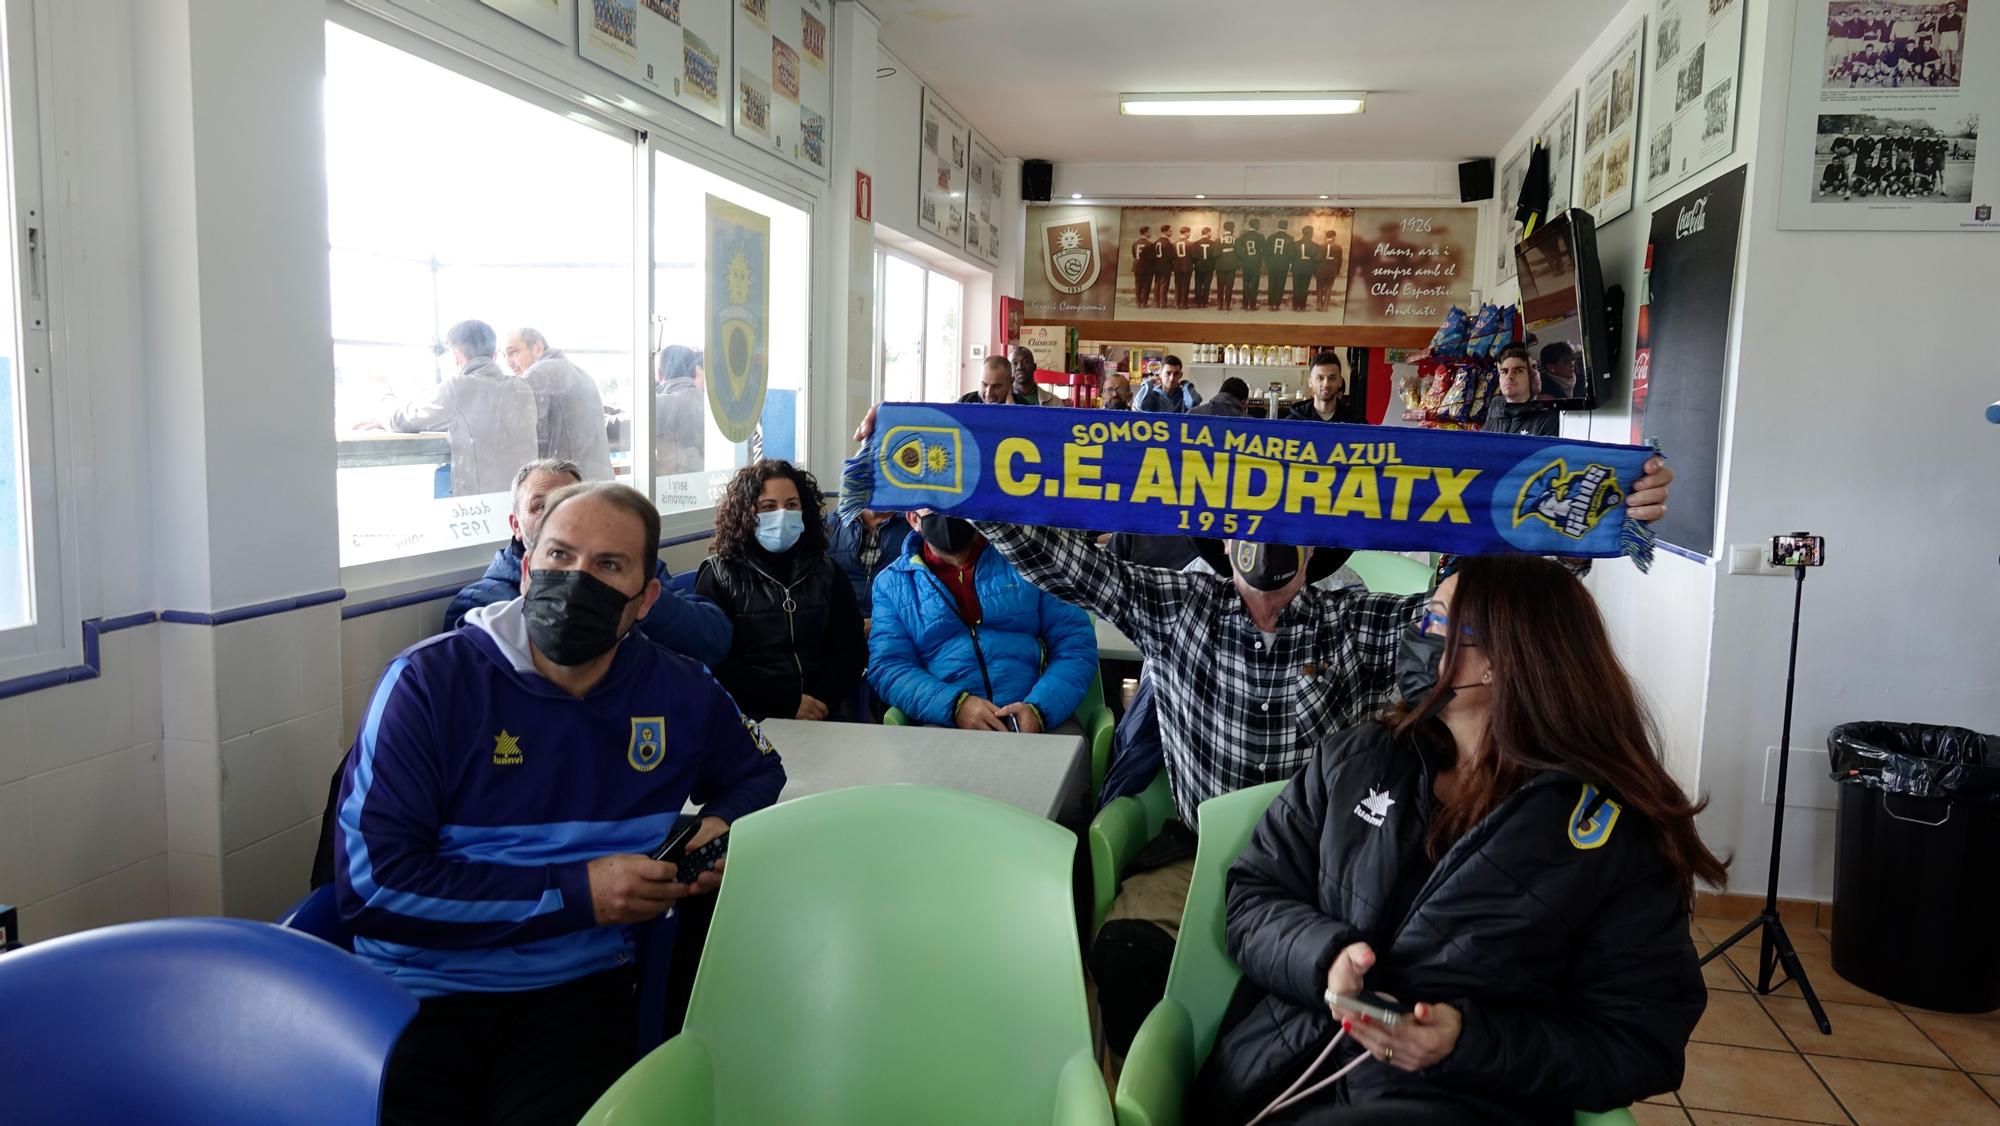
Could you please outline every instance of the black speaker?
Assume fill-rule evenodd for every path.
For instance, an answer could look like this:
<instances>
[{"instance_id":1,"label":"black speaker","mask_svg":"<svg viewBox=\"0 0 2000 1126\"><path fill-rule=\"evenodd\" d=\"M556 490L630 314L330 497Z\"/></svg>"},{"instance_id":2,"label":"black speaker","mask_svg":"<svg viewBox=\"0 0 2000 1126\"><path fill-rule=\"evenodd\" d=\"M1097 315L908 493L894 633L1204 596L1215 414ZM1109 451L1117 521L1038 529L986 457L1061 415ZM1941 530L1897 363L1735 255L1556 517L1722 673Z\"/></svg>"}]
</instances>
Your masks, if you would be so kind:
<instances>
[{"instance_id":1,"label":"black speaker","mask_svg":"<svg viewBox=\"0 0 2000 1126\"><path fill-rule=\"evenodd\" d=\"M1029 159L1023 161L1021 175L1021 193L1024 202L1048 202L1052 197L1053 164L1047 160Z\"/></svg>"},{"instance_id":2,"label":"black speaker","mask_svg":"<svg viewBox=\"0 0 2000 1126\"><path fill-rule=\"evenodd\" d=\"M1469 203L1491 199L1494 193L1494 161L1488 157L1459 164L1458 169L1461 202Z\"/></svg>"}]
</instances>

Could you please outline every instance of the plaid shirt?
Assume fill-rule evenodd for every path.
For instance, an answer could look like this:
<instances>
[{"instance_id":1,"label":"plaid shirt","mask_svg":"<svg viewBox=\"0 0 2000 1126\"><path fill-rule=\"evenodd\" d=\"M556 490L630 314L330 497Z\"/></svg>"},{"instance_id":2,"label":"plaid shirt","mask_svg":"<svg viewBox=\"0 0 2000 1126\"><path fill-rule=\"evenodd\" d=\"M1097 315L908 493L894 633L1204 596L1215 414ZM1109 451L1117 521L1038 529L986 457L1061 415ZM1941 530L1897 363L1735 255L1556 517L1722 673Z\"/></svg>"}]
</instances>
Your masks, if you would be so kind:
<instances>
[{"instance_id":1,"label":"plaid shirt","mask_svg":"<svg viewBox=\"0 0 2000 1126\"><path fill-rule=\"evenodd\" d=\"M1140 650L1154 679L1167 774L1179 817L1192 828L1201 801L1249 786L1290 778L1310 759L1326 736L1377 714L1395 699L1393 668L1401 637L1420 615L1430 597L1375 594L1351 588L1329 591L1306 587L1279 613L1274 640L1268 642L1251 619L1231 578L1151 568L1118 560L1079 536L1044 528L978 523L979 530L1032 583L1060 598L1091 610L1116 625Z\"/></svg>"}]
</instances>

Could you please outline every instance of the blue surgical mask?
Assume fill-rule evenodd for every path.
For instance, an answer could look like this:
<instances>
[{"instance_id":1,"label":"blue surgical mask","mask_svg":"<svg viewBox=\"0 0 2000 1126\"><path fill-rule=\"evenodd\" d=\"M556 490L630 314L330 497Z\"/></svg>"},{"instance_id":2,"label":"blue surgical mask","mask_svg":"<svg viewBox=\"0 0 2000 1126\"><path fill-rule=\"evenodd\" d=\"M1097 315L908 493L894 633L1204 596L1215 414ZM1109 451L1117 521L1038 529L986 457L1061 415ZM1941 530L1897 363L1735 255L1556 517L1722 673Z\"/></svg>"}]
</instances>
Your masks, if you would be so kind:
<instances>
[{"instance_id":1,"label":"blue surgical mask","mask_svg":"<svg viewBox=\"0 0 2000 1126\"><path fill-rule=\"evenodd\" d=\"M779 509L757 514L758 525L755 535L760 546L774 554L783 553L796 544L802 534L804 526L803 515L799 510Z\"/></svg>"}]
</instances>

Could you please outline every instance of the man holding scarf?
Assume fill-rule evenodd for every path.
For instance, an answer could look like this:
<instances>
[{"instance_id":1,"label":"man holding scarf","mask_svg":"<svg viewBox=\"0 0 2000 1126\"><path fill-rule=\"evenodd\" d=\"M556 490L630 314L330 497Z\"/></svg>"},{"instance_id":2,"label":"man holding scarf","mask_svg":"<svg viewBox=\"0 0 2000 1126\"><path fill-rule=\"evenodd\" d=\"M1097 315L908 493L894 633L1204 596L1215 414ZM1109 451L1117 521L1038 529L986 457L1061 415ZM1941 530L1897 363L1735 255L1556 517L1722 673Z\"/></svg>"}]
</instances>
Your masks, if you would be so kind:
<instances>
[{"instance_id":1,"label":"man holding scarf","mask_svg":"<svg viewBox=\"0 0 2000 1126\"><path fill-rule=\"evenodd\" d=\"M1401 637L1418 621L1429 596L1377 594L1354 588L1319 590L1310 581L1338 569L1349 551L1230 540L1205 542L1204 553L1217 574L1163 571L1116 559L1076 531L975 521L974 526L1027 580L1055 597L1106 618L1136 644L1155 682L1166 773L1180 822L1193 828L1201 801L1247 787L1291 777L1310 759L1326 736L1375 715L1392 702L1395 660ZM1121 1054L1162 990L1192 870L1193 837L1183 829L1179 848L1169 836L1148 850L1159 866L1127 877L1089 956L1109 1039ZM1651 458L1625 502L1627 519L1649 523L1664 515L1672 472L1661 458ZM872 410L855 437L864 442L875 430Z\"/></svg>"}]
</instances>

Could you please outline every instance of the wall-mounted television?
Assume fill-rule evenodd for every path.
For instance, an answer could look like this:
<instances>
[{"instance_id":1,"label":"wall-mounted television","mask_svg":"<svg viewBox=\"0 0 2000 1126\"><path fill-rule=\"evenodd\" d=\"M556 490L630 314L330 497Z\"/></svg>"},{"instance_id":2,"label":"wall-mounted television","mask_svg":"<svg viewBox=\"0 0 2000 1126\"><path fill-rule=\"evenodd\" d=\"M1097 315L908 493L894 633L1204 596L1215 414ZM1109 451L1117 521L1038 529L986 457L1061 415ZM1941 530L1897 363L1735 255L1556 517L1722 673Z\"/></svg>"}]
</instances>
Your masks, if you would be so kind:
<instances>
[{"instance_id":1,"label":"wall-mounted television","mask_svg":"<svg viewBox=\"0 0 2000 1126\"><path fill-rule=\"evenodd\" d=\"M1554 217L1516 247L1523 330L1537 376L1537 399L1568 410L1593 410L1609 385L1615 358L1610 338L1609 316L1597 252L1593 219L1587 211L1572 209Z\"/></svg>"}]
</instances>

